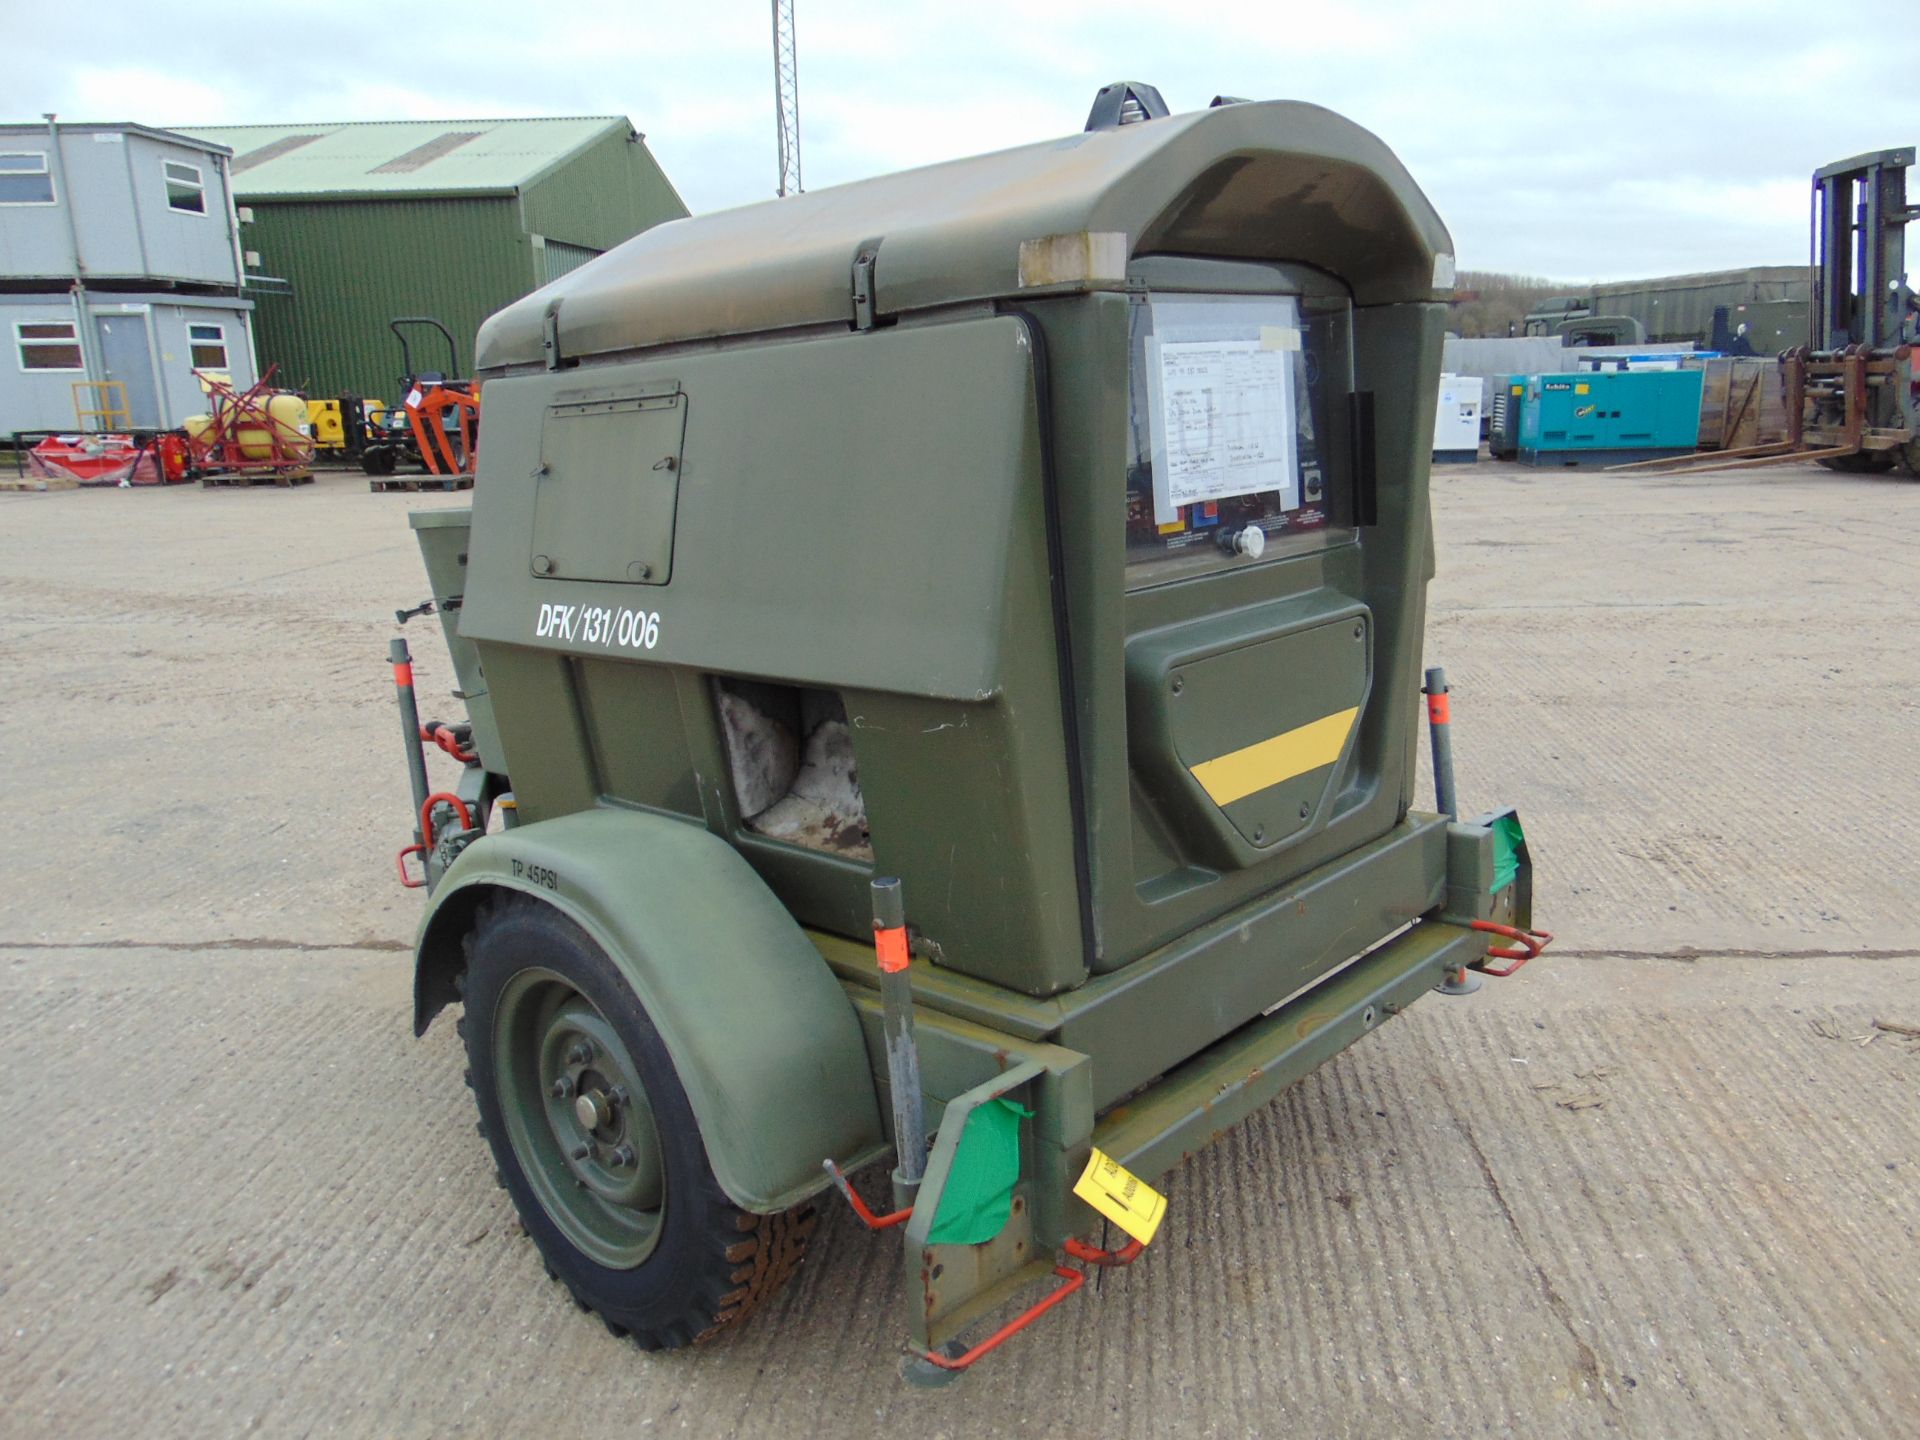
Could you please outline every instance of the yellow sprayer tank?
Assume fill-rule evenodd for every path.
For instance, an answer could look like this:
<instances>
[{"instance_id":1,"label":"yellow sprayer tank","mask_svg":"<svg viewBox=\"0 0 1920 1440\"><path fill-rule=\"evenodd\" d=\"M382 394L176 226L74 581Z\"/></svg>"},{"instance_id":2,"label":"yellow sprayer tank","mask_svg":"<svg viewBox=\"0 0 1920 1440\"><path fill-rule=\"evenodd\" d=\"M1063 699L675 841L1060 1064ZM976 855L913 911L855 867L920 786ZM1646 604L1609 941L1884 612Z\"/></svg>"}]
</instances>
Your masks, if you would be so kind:
<instances>
[{"instance_id":1,"label":"yellow sprayer tank","mask_svg":"<svg viewBox=\"0 0 1920 1440\"><path fill-rule=\"evenodd\" d=\"M244 424L238 428L236 436L241 456L252 461L272 458L276 438L282 451L298 452L311 446L309 413L306 401L297 395L285 392L272 394L266 405L268 425Z\"/></svg>"}]
</instances>

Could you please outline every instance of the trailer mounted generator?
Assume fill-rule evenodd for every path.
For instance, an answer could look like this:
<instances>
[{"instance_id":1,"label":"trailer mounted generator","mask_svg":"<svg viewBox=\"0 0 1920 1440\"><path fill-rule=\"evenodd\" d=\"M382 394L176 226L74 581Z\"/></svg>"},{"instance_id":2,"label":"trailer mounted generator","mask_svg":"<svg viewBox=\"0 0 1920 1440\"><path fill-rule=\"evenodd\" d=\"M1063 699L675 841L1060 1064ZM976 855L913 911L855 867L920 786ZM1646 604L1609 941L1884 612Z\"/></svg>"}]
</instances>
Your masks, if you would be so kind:
<instances>
[{"instance_id":1,"label":"trailer mounted generator","mask_svg":"<svg viewBox=\"0 0 1920 1440\"><path fill-rule=\"evenodd\" d=\"M417 944L415 1031L457 1006L474 1097L497 1171L545 1265L579 1302L649 1349L698 1343L746 1317L801 1263L822 1197L901 1237L909 1374L955 1374L1152 1239L1166 1207L1151 1183L1341 1050L1436 990L1462 994L1538 955L1527 843L1512 809L1455 815L1445 677L1423 670L1422 639L1433 552L1427 485L1452 256L1446 228L1402 165L1371 133L1306 103L1230 103L1172 116L1150 86L1104 89L1084 134L658 226L494 315L477 341L487 405L471 508L414 512L433 598L447 644L468 718L420 719L405 639L393 642L416 825L400 876L430 893ZM1414 807L1423 727L1433 743L1437 811ZM423 744L460 762L457 784L430 790Z\"/></svg>"}]
</instances>

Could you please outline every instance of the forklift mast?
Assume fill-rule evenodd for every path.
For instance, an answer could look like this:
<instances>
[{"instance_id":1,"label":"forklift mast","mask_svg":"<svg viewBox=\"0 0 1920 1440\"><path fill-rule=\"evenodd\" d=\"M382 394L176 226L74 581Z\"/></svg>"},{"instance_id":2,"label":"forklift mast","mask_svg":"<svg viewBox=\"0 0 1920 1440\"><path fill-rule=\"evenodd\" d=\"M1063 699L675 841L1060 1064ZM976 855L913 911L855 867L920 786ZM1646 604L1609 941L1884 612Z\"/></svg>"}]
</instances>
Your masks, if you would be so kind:
<instances>
[{"instance_id":1,"label":"forklift mast","mask_svg":"<svg viewBox=\"0 0 1920 1440\"><path fill-rule=\"evenodd\" d=\"M1906 170L1915 163L1915 148L1906 147L1864 154L1823 167L1813 174L1812 264L1816 274L1815 303L1811 310L1810 348L1817 353L1861 344L1872 349L1892 348L1913 337L1913 295L1905 280L1905 224L1920 217L1920 209L1907 205Z\"/></svg>"}]
</instances>

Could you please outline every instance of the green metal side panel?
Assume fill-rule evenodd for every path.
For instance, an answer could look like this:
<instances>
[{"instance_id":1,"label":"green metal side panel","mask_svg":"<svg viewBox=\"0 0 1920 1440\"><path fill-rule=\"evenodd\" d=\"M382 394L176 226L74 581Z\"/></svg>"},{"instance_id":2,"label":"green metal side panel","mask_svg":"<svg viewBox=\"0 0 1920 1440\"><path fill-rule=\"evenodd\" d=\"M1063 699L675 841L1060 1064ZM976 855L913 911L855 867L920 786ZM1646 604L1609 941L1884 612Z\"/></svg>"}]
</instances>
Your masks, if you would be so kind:
<instances>
[{"instance_id":1,"label":"green metal side panel","mask_svg":"<svg viewBox=\"0 0 1920 1440\"><path fill-rule=\"evenodd\" d=\"M1806 306L1810 295L1811 269L1805 266L1769 266L1595 285L1594 300L1598 313L1635 317L1645 325L1649 345L1691 340L1704 346L1711 331L1715 307L1727 306L1732 326L1749 319L1740 307L1789 301L1798 311L1797 333L1789 343L1804 341Z\"/></svg>"},{"instance_id":2,"label":"green metal side panel","mask_svg":"<svg viewBox=\"0 0 1920 1440\"><path fill-rule=\"evenodd\" d=\"M278 381L316 396L354 394L392 400L402 368L400 350L386 322L399 315L435 315L453 331L463 374L472 367L474 334L485 317L528 292L535 284L531 244L519 228L513 198L490 198L337 202L252 202L254 221L241 228L245 247L260 253L260 272L287 279L293 287L290 296L261 295L255 316L260 365L278 364ZM447 361L436 337L414 356L421 369L440 370Z\"/></svg>"},{"instance_id":3,"label":"green metal side panel","mask_svg":"<svg viewBox=\"0 0 1920 1440\"><path fill-rule=\"evenodd\" d=\"M478 644L522 818L540 821L609 797L662 809L700 804L711 827L732 839L801 922L855 935L868 927L866 871L844 860L750 837L736 811L707 674L834 688L848 713L878 870L906 882L909 920L948 967L1037 995L1069 988L1084 977L1048 599L1037 419L1028 335L1013 319L986 317L738 351L490 380L461 634ZM654 470L657 444L634 463L635 474L679 476L669 584L578 578L566 535L542 538L548 569L533 565L541 492L569 482L561 465L541 476L541 440L551 409L626 402L641 394L685 399L684 457L675 471ZM586 611L629 616L642 609L653 618L652 644L587 630ZM626 666L667 672L683 701L675 713L649 682L613 683ZM659 770L628 785L630 737L644 734ZM911 414L914 426L848 425L843 416ZM702 777L697 798L664 782L669 767ZM568 521L581 533L608 528L605 505ZM793 475L833 477L819 492L793 486ZM948 403L933 412L914 408L937 389ZM765 460L775 436L781 463Z\"/></svg>"},{"instance_id":4,"label":"green metal side panel","mask_svg":"<svg viewBox=\"0 0 1920 1440\"><path fill-rule=\"evenodd\" d=\"M521 193L522 225L526 231L571 245L604 251L664 221L685 217L689 211L642 139L611 133L549 173L528 184Z\"/></svg>"}]
</instances>

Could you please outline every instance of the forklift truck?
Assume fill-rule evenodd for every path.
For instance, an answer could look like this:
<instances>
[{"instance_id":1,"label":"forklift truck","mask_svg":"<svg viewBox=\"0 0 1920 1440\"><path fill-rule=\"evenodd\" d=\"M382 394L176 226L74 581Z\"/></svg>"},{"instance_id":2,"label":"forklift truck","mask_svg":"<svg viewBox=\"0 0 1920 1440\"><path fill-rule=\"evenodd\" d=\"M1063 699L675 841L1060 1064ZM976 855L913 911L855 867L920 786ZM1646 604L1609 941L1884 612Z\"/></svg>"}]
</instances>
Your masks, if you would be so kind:
<instances>
[{"instance_id":1,"label":"forklift truck","mask_svg":"<svg viewBox=\"0 0 1920 1440\"><path fill-rule=\"evenodd\" d=\"M1812 176L1812 262L1815 284L1808 345L1782 355L1790 444L1811 452L1827 467L1852 473L1883 473L1901 462L1910 475L1920 476L1920 308L1906 279L1905 232L1920 210L1908 204L1907 173L1915 161L1915 148L1910 146L1860 155L1821 167Z\"/></svg>"},{"instance_id":2,"label":"forklift truck","mask_svg":"<svg viewBox=\"0 0 1920 1440\"><path fill-rule=\"evenodd\" d=\"M1538 954L1526 842L1512 810L1456 818L1442 676L1424 687L1441 811L1415 809L1425 591L1434 566L1427 474L1452 248L1435 209L1377 137L1315 105L1231 102L1172 116L1150 86L1107 88L1084 134L660 226L496 314L478 337L486 428L472 507L411 515L437 610L469 720L420 723L405 639L393 641L416 825L400 874L431 893L417 945L415 1031L456 1006L482 1126L500 1176L551 1275L647 1349L700 1342L750 1314L798 1265L830 1186L871 1226L904 1235L902 1335L917 1375L958 1372L1079 1288L1089 1270L1138 1258L1163 1213L1151 1183L1354 1041L1437 989L1460 994ZM462 759L458 785L429 792L421 737Z\"/></svg>"}]
</instances>

